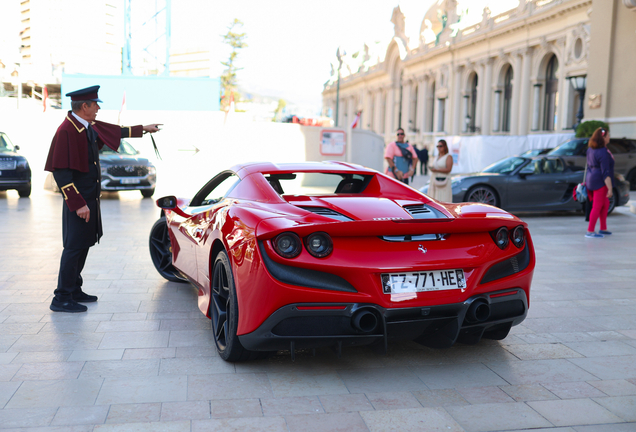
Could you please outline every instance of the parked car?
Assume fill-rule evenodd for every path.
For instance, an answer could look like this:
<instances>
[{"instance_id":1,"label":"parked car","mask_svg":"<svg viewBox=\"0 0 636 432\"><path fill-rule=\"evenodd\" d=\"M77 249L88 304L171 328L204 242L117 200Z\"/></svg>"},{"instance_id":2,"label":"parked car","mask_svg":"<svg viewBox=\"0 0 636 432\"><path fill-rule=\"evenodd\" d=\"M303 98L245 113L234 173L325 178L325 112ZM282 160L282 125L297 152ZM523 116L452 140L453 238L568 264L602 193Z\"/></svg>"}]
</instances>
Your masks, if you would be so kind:
<instances>
[{"instance_id":1,"label":"parked car","mask_svg":"<svg viewBox=\"0 0 636 432\"><path fill-rule=\"evenodd\" d=\"M584 167L566 164L562 157L546 155L545 156L529 157L516 156L505 158L487 167L479 173L454 176L451 180L453 196L453 202L480 202L496 206L509 211L543 211L582 210L582 205L573 199L573 191L577 184L583 181ZM629 200L629 184L622 175L616 174L614 185L614 196L610 201L609 214L613 211L616 205L625 205ZM428 185L420 189L425 194L428 190Z\"/></svg>"},{"instance_id":2,"label":"parked car","mask_svg":"<svg viewBox=\"0 0 636 432\"><path fill-rule=\"evenodd\" d=\"M614 157L615 163L615 172L623 175L629 183L631 190L636 190L636 140L625 138L614 138L610 137L610 141L607 146ZM549 152L549 155L561 156L570 165L575 165L585 167L586 161L586 153L589 139L585 138L577 138L566 142Z\"/></svg>"},{"instance_id":3,"label":"parked car","mask_svg":"<svg viewBox=\"0 0 636 432\"><path fill-rule=\"evenodd\" d=\"M139 190L144 197L150 197L154 194L156 182L156 168L148 159L139 157L139 153L127 140L122 140L117 153L105 145L100 151L101 179L101 191Z\"/></svg>"},{"instance_id":4,"label":"parked car","mask_svg":"<svg viewBox=\"0 0 636 432\"><path fill-rule=\"evenodd\" d=\"M0 191L4 191L13 189L17 190L20 197L29 197L31 193L31 170L28 162L26 158L18 153L21 148L17 145L13 145L6 133L0 132Z\"/></svg>"},{"instance_id":5,"label":"parked car","mask_svg":"<svg viewBox=\"0 0 636 432\"><path fill-rule=\"evenodd\" d=\"M553 149L551 148L544 148L542 149L534 149L528 150L519 155L525 157L530 157L542 155L547 153Z\"/></svg>"},{"instance_id":6,"label":"parked car","mask_svg":"<svg viewBox=\"0 0 636 432\"><path fill-rule=\"evenodd\" d=\"M162 215L151 229L149 242L151 258L159 274L171 281L186 280L197 288L199 309L211 320L212 336L220 357L229 362L256 358L263 352L294 349L333 346L339 351L342 346L387 342L390 338L406 338L431 347L449 347L457 341L476 344L481 338L504 339L512 326L521 323L527 314L530 287L535 264L533 244L525 222L498 208L482 204L443 204L394 179L365 167L337 162L291 164L258 163L238 165L215 176L189 200L168 196L156 200Z\"/></svg>"},{"instance_id":7,"label":"parked car","mask_svg":"<svg viewBox=\"0 0 636 432\"><path fill-rule=\"evenodd\" d=\"M116 152L106 146L100 150L101 186L102 191L111 192L130 190L139 190L144 197L150 197L154 194L156 182L156 168L148 159L138 157L139 153L131 144L122 139L118 152ZM51 173L45 178L44 189L56 192L60 192L58 187Z\"/></svg>"}]
</instances>

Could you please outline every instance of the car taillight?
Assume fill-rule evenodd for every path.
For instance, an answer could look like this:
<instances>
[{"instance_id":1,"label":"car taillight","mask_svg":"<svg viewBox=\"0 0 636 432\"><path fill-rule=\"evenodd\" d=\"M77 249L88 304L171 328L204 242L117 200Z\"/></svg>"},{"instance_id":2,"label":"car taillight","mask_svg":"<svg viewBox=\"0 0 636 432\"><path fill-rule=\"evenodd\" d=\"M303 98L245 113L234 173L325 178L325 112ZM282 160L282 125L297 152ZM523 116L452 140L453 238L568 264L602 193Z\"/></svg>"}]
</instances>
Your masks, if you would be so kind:
<instances>
[{"instance_id":1,"label":"car taillight","mask_svg":"<svg viewBox=\"0 0 636 432\"><path fill-rule=\"evenodd\" d=\"M279 255L285 258L293 258L299 255L301 251L301 242L299 237L294 233L288 232L280 234L273 239L272 242L274 249Z\"/></svg>"},{"instance_id":2,"label":"car taillight","mask_svg":"<svg viewBox=\"0 0 636 432\"><path fill-rule=\"evenodd\" d=\"M516 227L515 227L511 234L511 239L513 244L518 248L522 248L524 244L525 240L525 230L522 226L518 226Z\"/></svg>"},{"instance_id":3,"label":"car taillight","mask_svg":"<svg viewBox=\"0 0 636 432\"><path fill-rule=\"evenodd\" d=\"M506 227L502 227L494 231L490 232L491 236L498 247L503 250L506 249L509 244L509 232Z\"/></svg>"},{"instance_id":4,"label":"car taillight","mask_svg":"<svg viewBox=\"0 0 636 432\"><path fill-rule=\"evenodd\" d=\"M333 244L331 239L328 234L322 232L318 232L310 235L305 238L305 246L310 254L315 257L319 258L323 258L329 255L333 250Z\"/></svg>"}]
</instances>

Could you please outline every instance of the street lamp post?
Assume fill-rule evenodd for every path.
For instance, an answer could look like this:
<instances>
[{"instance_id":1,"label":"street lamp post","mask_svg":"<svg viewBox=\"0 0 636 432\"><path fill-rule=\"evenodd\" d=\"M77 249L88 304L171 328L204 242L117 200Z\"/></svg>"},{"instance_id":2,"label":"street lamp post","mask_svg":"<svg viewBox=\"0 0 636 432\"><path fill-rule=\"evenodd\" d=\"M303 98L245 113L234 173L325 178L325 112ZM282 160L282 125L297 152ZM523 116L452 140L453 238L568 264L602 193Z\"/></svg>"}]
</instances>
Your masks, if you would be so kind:
<instances>
[{"instance_id":1,"label":"street lamp post","mask_svg":"<svg viewBox=\"0 0 636 432\"><path fill-rule=\"evenodd\" d=\"M338 47L336 55L338 60L337 79L337 88L336 107L335 126L338 127L339 117L339 97L340 77L340 71L342 64L342 58L344 54L345 56L345 52L341 53L339 48Z\"/></svg>"},{"instance_id":2,"label":"street lamp post","mask_svg":"<svg viewBox=\"0 0 636 432\"><path fill-rule=\"evenodd\" d=\"M586 90L586 75L571 77L569 79L575 91L577 91L579 95L579 107L578 111L576 115L576 122L573 128L575 131L580 124L584 116L584 111L583 113L584 105L584 98Z\"/></svg>"}]
</instances>

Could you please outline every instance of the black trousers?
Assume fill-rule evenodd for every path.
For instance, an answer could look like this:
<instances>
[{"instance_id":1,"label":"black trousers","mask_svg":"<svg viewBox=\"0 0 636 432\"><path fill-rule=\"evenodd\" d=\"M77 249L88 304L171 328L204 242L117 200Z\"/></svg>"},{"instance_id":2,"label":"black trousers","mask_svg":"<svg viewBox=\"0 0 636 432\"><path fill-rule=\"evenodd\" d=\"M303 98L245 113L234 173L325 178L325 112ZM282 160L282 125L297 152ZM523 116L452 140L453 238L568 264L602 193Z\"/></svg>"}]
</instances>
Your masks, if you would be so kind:
<instances>
[{"instance_id":1,"label":"black trousers","mask_svg":"<svg viewBox=\"0 0 636 432\"><path fill-rule=\"evenodd\" d=\"M81 289L83 282L81 275L88 254L89 248L80 249L64 248L61 259L58 280L58 285L54 293L57 300L64 302L72 299L73 292Z\"/></svg>"}]
</instances>

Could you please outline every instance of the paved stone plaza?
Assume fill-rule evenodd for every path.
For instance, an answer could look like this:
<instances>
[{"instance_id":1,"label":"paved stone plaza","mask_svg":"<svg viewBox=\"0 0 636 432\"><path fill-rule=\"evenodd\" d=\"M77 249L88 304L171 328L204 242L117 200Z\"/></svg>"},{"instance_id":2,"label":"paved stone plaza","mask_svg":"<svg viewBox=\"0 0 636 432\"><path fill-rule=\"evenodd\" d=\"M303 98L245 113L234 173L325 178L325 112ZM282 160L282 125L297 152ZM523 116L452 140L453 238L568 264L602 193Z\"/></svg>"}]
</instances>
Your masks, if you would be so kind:
<instances>
[{"instance_id":1,"label":"paved stone plaza","mask_svg":"<svg viewBox=\"0 0 636 432\"><path fill-rule=\"evenodd\" d=\"M210 333L210 322L198 311L194 287L165 281L155 271L148 254L148 233L159 213L152 200L143 200L137 191L104 196L103 207L105 235L100 245L91 249L84 274L86 292L101 296L83 315L49 312L61 251L61 196L37 190L30 199L19 199L15 191L0 194L0 429L19 431L382 431L469 431L548 430L562 432L636 431L636 216L626 206L616 210L607 223L615 235L602 239L584 239L586 226L581 214L524 215L536 245L537 262L528 318L503 341L484 341L474 346L458 345L446 350L432 350L413 343L392 343L386 356L367 347L344 349L340 360L330 348L297 355L295 363L283 352L269 359L233 365L217 358Z\"/></svg>"}]
</instances>

